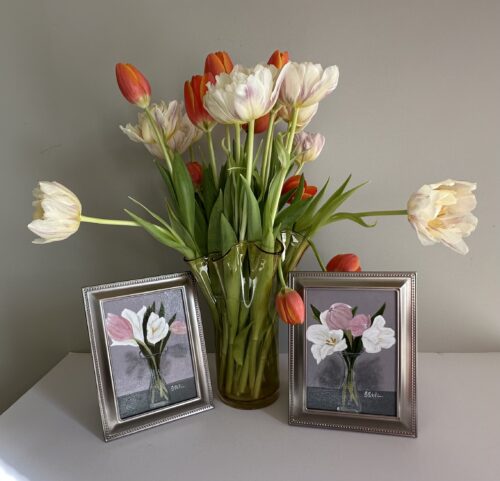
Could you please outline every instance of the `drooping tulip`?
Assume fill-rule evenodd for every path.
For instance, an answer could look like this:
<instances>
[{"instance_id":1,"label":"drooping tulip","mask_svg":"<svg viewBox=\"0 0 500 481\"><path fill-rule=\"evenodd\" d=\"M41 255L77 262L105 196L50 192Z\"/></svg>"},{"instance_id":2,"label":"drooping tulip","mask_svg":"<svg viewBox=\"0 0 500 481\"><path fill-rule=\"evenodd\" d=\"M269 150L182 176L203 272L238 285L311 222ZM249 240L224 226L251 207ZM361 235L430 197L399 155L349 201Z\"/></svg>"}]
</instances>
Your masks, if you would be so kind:
<instances>
[{"instance_id":1,"label":"drooping tulip","mask_svg":"<svg viewBox=\"0 0 500 481\"><path fill-rule=\"evenodd\" d=\"M193 183L195 187L199 187L201 185L203 177L203 169L202 165L198 162L194 161L191 161L186 164L187 169L191 177Z\"/></svg>"},{"instance_id":2,"label":"drooping tulip","mask_svg":"<svg viewBox=\"0 0 500 481\"><path fill-rule=\"evenodd\" d=\"M326 267L328 272L360 272L361 270L360 260L358 256L351 253L345 254L339 254L333 257L328 263Z\"/></svg>"},{"instance_id":3,"label":"drooping tulip","mask_svg":"<svg viewBox=\"0 0 500 481\"><path fill-rule=\"evenodd\" d=\"M28 226L29 230L40 237L32 242L40 244L63 240L75 233L80 227L82 206L75 194L65 187L57 182L41 181L33 191L34 198L33 205L34 209L33 220Z\"/></svg>"},{"instance_id":4,"label":"drooping tulip","mask_svg":"<svg viewBox=\"0 0 500 481\"><path fill-rule=\"evenodd\" d=\"M186 81L184 85L184 98L186 111L192 123L197 126L197 127L206 131L210 130L215 124L214 120L206 110L203 104L203 98L207 90L207 83L215 83L215 78L210 72L203 75L204 76L198 75L192 77L191 81Z\"/></svg>"},{"instance_id":5,"label":"drooping tulip","mask_svg":"<svg viewBox=\"0 0 500 481\"><path fill-rule=\"evenodd\" d=\"M294 175L288 179L284 184L282 190L281 195L284 195L293 190L298 189L302 175ZM304 189L301 197L301 201L307 199L313 196L317 193L317 186L308 185L304 180ZM286 201L289 203L293 202L295 195L293 195Z\"/></svg>"},{"instance_id":6,"label":"drooping tulip","mask_svg":"<svg viewBox=\"0 0 500 481\"><path fill-rule=\"evenodd\" d=\"M251 70L237 65L230 74L223 73L218 76L215 84L208 84L208 91L204 97L204 106L212 117L220 123L225 124L244 124L262 117L272 109L277 101L280 88L285 74L287 66L283 67L279 74L275 75L277 71L274 66L257 65Z\"/></svg>"},{"instance_id":7,"label":"drooping tulip","mask_svg":"<svg viewBox=\"0 0 500 481\"><path fill-rule=\"evenodd\" d=\"M414 228L421 243L426 246L439 242L457 252L464 255L469 251L468 247L463 239L468 236L475 230L478 220L471 212L476 206L476 198L473 192L476 188L476 184L472 182L449 180L423 186L409 198L407 208L409 221Z\"/></svg>"},{"instance_id":8,"label":"drooping tulip","mask_svg":"<svg viewBox=\"0 0 500 481\"><path fill-rule=\"evenodd\" d=\"M279 69L289 62L289 56L288 51L284 51L282 52L278 50L275 50L269 59L268 62L269 65L273 65L277 68Z\"/></svg>"},{"instance_id":9,"label":"drooping tulip","mask_svg":"<svg viewBox=\"0 0 500 481\"><path fill-rule=\"evenodd\" d=\"M313 161L320 155L325 143L325 137L319 133L311 133L302 131L295 135L293 143L294 145L295 162L300 165Z\"/></svg>"},{"instance_id":10,"label":"drooping tulip","mask_svg":"<svg viewBox=\"0 0 500 481\"><path fill-rule=\"evenodd\" d=\"M319 64L315 64L308 62L303 63L289 62L287 71L280 92L280 101L289 108L297 107L302 108L308 107L319 102L337 87L339 76L339 71L337 66L331 66L325 69Z\"/></svg>"},{"instance_id":11,"label":"drooping tulip","mask_svg":"<svg viewBox=\"0 0 500 481\"><path fill-rule=\"evenodd\" d=\"M303 324L305 319L305 307L302 298L298 292L289 288L282 288L277 294L275 303L276 305L276 309L282 321L288 324L296 325L299 324Z\"/></svg>"},{"instance_id":12,"label":"drooping tulip","mask_svg":"<svg viewBox=\"0 0 500 481\"><path fill-rule=\"evenodd\" d=\"M143 109L149 106L151 94L151 87L146 77L132 64L121 63L117 63L115 69L116 77L119 88L122 94L129 102L134 104Z\"/></svg>"},{"instance_id":13,"label":"drooping tulip","mask_svg":"<svg viewBox=\"0 0 500 481\"><path fill-rule=\"evenodd\" d=\"M233 63L231 58L227 52L223 51L216 51L218 52L210 53L206 58L204 72L205 74L210 73L215 77L220 74L223 73L229 74L233 69Z\"/></svg>"}]
</instances>

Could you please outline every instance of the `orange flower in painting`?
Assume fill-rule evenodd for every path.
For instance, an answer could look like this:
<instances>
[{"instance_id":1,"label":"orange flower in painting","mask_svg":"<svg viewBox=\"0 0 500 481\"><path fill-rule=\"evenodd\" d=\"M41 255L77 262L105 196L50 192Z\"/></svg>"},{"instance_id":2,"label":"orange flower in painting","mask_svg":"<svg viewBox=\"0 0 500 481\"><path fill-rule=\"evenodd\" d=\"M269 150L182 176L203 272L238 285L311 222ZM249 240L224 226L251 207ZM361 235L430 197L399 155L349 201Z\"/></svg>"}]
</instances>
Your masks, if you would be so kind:
<instances>
[{"instance_id":1,"label":"orange flower in painting","mask_svg":"<svg viewBox=\"0 0 500 481\"><path fill-rule=\"evenodd\" d=\"M204 74L211 73L214 77L222 73L230 73L233 69L234 66L231 58L227 52L223 51L219 51L214 53L211 53L206 57Z\"/></svg>"},{"instance_id":2,"label":"orange flower in painting","mask_svg":"<svg viewBox=\"0 0 500 481\"><path fill-rule=\"evenodd\" d=\"M150 85L146 77L134 66L132 64L118 63L115 68L117 82L122 94L129 102L134 104L141 108L147 108L150 102L151 90Z\"/></svg>"}]
</instances>

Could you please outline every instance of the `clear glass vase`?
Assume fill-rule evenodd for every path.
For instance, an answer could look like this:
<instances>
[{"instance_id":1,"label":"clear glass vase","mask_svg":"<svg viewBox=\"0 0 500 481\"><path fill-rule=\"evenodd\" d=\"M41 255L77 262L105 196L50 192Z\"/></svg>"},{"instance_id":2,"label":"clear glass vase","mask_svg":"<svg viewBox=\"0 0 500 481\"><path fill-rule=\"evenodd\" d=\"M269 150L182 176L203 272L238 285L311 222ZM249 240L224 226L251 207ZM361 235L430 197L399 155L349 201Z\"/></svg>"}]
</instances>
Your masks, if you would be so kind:
<instances>
[{"instance_id":1,"label":"clear glass vase","mask_svg":"<svg viewBox=\"0 0 500 481\"><path fill-rule=\"evenodd\" d=\"M223 401L232 406L243 409L254 409L263 407L275 401L279 394L277 318L274 307L274 302L277 286L277 265L283 250L281 245L273 252L266 251L256 243L242 242L233 246L226 254L209 256L189 261L190 266L209 304L215 329L218 391Z\"/></svg>"},{"instance_id":2,"label":"clear glass vase","mask_svg":"<svg viewBox=\"0 0 500 481\"><path fill-rule=\"evenodd\" d=\"M338 411L359 413L361 410L361 398L359 394L356 378L356 362L359 356L359 353L342 353L342 357L344 362L344 371L343 382L341 388L341 402L337 409Z\"/></svg>"},{"instance_id":3,"label":"clear glass vase","mask_svg":"<svg viewBox=\"0 0 500 481\"><path fill-rule=\"evenodd\" d=\"M165 406L169 404L169 394L166 383L161 373L160 367L161 355L153 356L146 355L142 355L147 362L150 373L150 383L148 391L148 400L150 409L156 409Z\"/></svg>"}]
</instances>

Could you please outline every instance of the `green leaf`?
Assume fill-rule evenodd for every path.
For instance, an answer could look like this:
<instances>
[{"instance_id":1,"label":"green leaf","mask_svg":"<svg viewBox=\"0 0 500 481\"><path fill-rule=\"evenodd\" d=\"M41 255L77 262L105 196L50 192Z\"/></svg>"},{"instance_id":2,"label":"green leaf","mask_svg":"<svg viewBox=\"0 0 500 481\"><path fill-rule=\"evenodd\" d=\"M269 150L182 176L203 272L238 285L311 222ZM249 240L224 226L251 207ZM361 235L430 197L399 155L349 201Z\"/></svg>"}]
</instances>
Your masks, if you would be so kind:
<instances>
[{"instance_id":1,"label":"green leaf","mask_svg":"<svg viewBox=\"0 0 500 481\"><path fill-rule=\"evenodd\" d=\"M205 212L207 219L209 219L214 204L217 198L217 191L215 187L214 181L211 170L208 166L203 169L203 174L200 192L200 195L202 199Z\"/></svg>"},{"instance_id":2,"label":"green leaf","mask_svg":"<svg viewBox=\"0 0 500 481\"><path fill-rule=\"evenodd\" d=\"M167 169L156 159L154 162L160 173L167 187L167 191L170 195L170 199L174 206L174 210L178 211L179 205L176 196L175 190L172 182L171 177Z\"/></svg>"},{"instance_id":3,"label":"green leaf","mask_svg":"<svg viewBox=\"0 0 500 481\"><path fill-rule=\"evenodd\" d=\"M321 314L320 310L315 307L314 305L310 304L311 309L313 313L314 318L320 322L320 314Z\"/></svg>"},{"instance_id":4,"label":"green leaf","mask_svg":"<svg viewBox=\"0 0 500 481\"><path fill-rule=\"evenodd\" d=\"M204 215L200 206L197 203L195 210L195 224L194 229L195 239L198 246L201 252L207 254L207 223Z\"/></svg>"},{"instance_id":5,"label":"green leaf","mask_svg":"<svg viewBox=\"0 0 500 481\"><path fill-rule=\"evenodd\" d=\"M288 200L292 197L294 193L292 189L291 191L286 192L286 193L281 195L280 199L279 206L278 210L281 210Z\"/></svg>"},{"instance_id":6,"label":"green leaf","mask_svg":"<svg viewBox=\"0 0 500 481\"><path fill-rule=\"evenodd\" d=\"M233 346L233 357L235 362L240 366L244 364L245 353L248 335L252 324L250 323L237 334L234 341Z\"/></svg>"},{"instance_id":7,"label":"green leaf","mask_svg":"<svg viewBox=\"0 0 500 481\"><path fill-rule=\"evenodd\" d=\"M382 315L383 315L384 312L386 307L386 303L384 303L376 312L371 318L372 322L377 316Z\"/></svg>"},{"instance_id":8,"label":"green leaf","mask_svg":"<svg viewBox=\"0 0 500 481\"><path fill-rule=\"evenodd\" d=\"M247 200L247 209L248 213L247 218L247 237L249 241L256 241L262 239L262 227L261 216L258 202L251 188L246 181L244 177L240 173L241 182L244 187L245 192Z\"/></svg>"},{"instance_id":9,"label":"green leaf","mask_svg":"<svg viewBox=\"0 0 500 481\"><path fill-rule=\"evenodd\" d=\"M289 207L279 212L275 219L275 224L281 224L283 229L292 228L293 224L301 217L303 213L307 208L309 204L313 199L311 196L310 198L293 202Z\"/></svg>"},{"instance_id":10,"label":"green leaf","mask_svg":"<svg viewBox=\"0 0 500 481\"><path fill-rule=\"evenodd\" d=\"M160 308L158 314L159 317L164 317L165 315L165 309L163 301L160 306Z\"/></svg>"},{"instance_id":11,"label":"green leaf","mask_svg":"<svg viewBox=\"0 0 500 481\"><path fill-rule=\"evenodd\" d=\"M176 154L173 159L172 163L173 169L173 185L180 208L178 214L181 221L189 233L194 236L195 208L195 196L193 184L185 163L180 155Z\"/></svg>"},{"instance_id":12,"label":"green leaf","mask_svg":"<svg viewBox=\"0 0 500 481\"><path fill-rule=\"evenodd\" d=\"M221 238L220 217L222 213L223 205L223 194L221 190L217 199L215 203L211 212L208 228L208 236L207 245L209 253L217 252L221 252Z\"/></svg>"},{"instance_id":13,"label":"green leaf","mask_svg":"<svg viewBox=\"0 0 500 481\"><path fill-rule=\"evenodd\" d=\"M336 213L330 217L328 223L332 223L337 222L343 220L349 220L358 224L363 227L370 228L375 227L376 221L372 224L367 223L362 217L353 213Z\"/></svg>"},{"instance_id":14,"label":"green leaf","mask_svg":"<svg viewBox=\"0 0 500 481\"><path fill-rule=\"evenodd\" d=\"M160 216L152 211L144 205L135 199L129 196L129 199L141 207L147 212L156 220L161 224L167 228L171 228L171 226L167 223L165 219L164 219Z\"/></svg>"},{"instance_id":15,"label":"green leaf","mask_svg":"<svg viewBox=\"0 0 500 481\"><path fill-rule=\"evenodd\" d=\"M297 232L302 232L306 230L310 227L313 216L317 206L322 198L324 194L329 183L329 178L325 183L321 190L314 196L302 216L297 222L296 226Z\"/></svg>"},{"instance_id":16,"label":"green leaf","mask_svg":"<svg viewBox=\"0 0 500 481\"><path fill-rule=\"evenodd\" d=\"M229 251L233 245L237 244L237 238L235 233L231 225L223 213L221 213L220 216L221 241L221 249L223 254Z\"/></svg>"},{"instance_id":17,"label":"green leaf","mask_svg":"<svg viewBox=\"0 0 500 481\"><path fill-rule=\"evenodd\" d=\"M234 199L235 199L233 187L233 182L226 182L224 189L224 214L227 219L233 219L234 215L234 209L239 207L234 205Z\"/></svg>"},{"instance_id":18,"label":"green leaf","mask_svg":"<svg viewBox=\"0 0 500 481\"><path fill-rule=\"evenodd\" d=\"M351 309L352 314L353 318L356 314L358 307L356 306Z\"/></svg>"}]
</instances>

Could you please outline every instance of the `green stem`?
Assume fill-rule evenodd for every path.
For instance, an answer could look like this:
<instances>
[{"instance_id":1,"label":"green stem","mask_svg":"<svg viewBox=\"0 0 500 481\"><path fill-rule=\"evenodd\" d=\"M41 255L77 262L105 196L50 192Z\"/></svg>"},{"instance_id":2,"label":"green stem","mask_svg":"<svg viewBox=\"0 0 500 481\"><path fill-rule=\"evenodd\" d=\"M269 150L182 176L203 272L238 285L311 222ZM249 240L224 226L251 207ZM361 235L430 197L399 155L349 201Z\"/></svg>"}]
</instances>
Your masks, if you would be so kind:
<instances>
[{"instance_id":1,"label":"green stem","mask_svg":"<svg viewBox=\"0 0 500 481\"><path fill-rule=\"evenodd\" d=\"M210 164L211 168L213 177L216 190L218 190L218 180L216 162L214 149L212 135L212 131L210 130L206 132L209 154Z\"/></svg>"},{"instance_id":2,"label":"green stem","mask_svg":"<svg viewBox=\"0 0 500 481\"><path fill-rule=\"evenodd\" d=\"M149 108L146 108L145 111L149 121L157 139L157 141L161 148L170 174L172 174L172 168L170 156L167 149L162 135L158 128L157 124L150 111Z\"/></svg>"},{"instance_id":3,"label":"green stem","mask_svg":"<svg viewBox=\"0 0 500 481\"><path fill-rule=\"evenodd\" d=\"M274 127L275 119L278 111L274 111L271 113L268 130L266 136L264 155L262 165L262 173L263 183L262 181L263 189L263 193L267 191L267 184L269 179L270 167L270 158Z\"/></svg>"},{"instance_id":4,"label":"green stem","mask_svg":"<svg viewBox=\"0 0 500 481\"><path fill-rule=\"evenodd\" d=\"M353 213L355 215L361 217L366 217L383 216L404 215L408 215L408 211L406 210L391 210L387 211L369 211L365 212Z\"/></svg>"},{"instance_id":5,"label":"green stem","mask_svg":"<svg viewBox=\"0 0 500 481\"><path fill-rule=\"evenodd\" d=\"M292 116L292 120L289 127L288 135L287 139L286 150L289 156L290 156L292 149L293 144L293 140L295 135L297 125L299 110L299 108L295 107L294 107Z\"/></svg>"},{"instance_id":6,"label":"green stem","mask_svg":"<svg viewBox=\"0 0 500 481\"><path fill-rule=\"evenodd\" d=\"M248 124L248 131L246 143L247 145L247 152L246 159L247 163L246 170L246 174L245 178L248 185L251 188L253 170L253 159L254 137L254 132L255 120L251 120ZM241 223L240 236L240 241L245 239L246 234L247 222L247 197L245 196L243 203L242 219Z\"/></svg>"},{"instance_id":7,"label":"green stem","mask_svg":"<svg viewBox=\"0 0 500 481\"><path fill-rule=\"evenodd\" d=\"M278 274L279 278L282 288L286 288L287 286L284 277L282 267L282 263L281 258L278 262Z\"/></svg>"},{"instance_id":8,"label":"green stem","mask_svg":"<svg viewBox=\"0 0 500 481\"><path fill-rule=\"evenodd\" d=\"M133 221L106 219L91 217L80 215L80 221L83 222L99 224L110 225L129 226L136 227L140 227L140 225Z\"/></svg>"},{"instance_id":9,"label":"green stem","mask_svg":"<svg viewBox=\"0 0 500 481\"><path fill-rule=\"evenodd\" d=\"M235 159L238 165L240 161L241 147L240 141L241 143L241 125L239 124L235 124L235 150L236 150L235 154Z\"/></svg>"},{"instance_id":10,"label":"green stem","mask_svg":"<svg viewBox=\"0 0 500 481\"><path fill-rule=\"evenodd\" d=\"M316 246L314 242L310 239L307 240L315 256L317 261L323 272L326 272L326 268L322 261Z\"/></svg>"}]
</instances>

